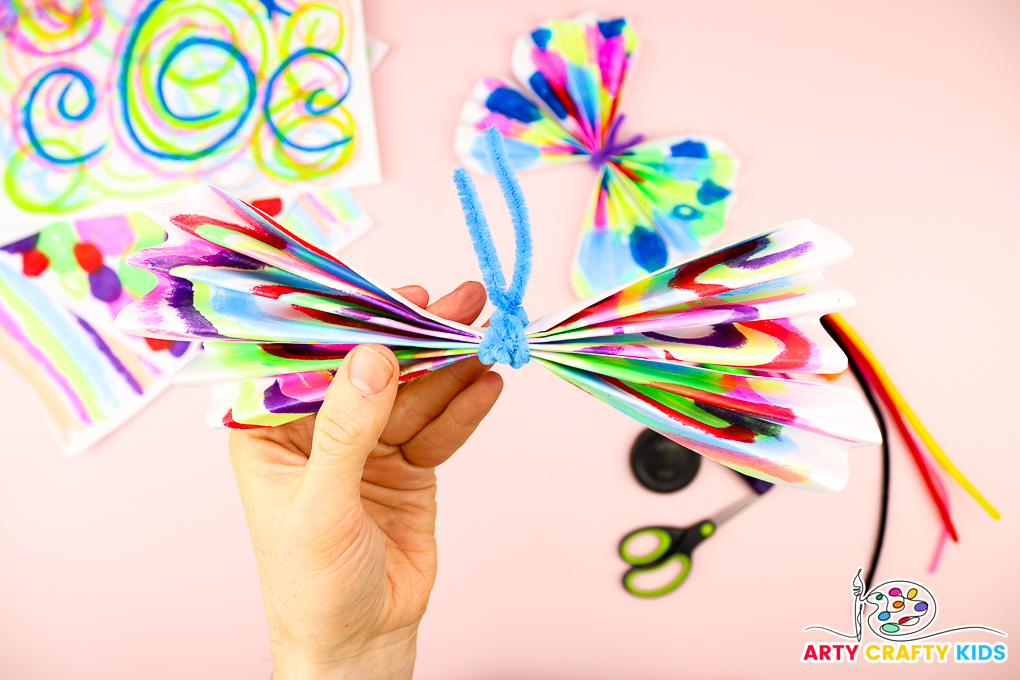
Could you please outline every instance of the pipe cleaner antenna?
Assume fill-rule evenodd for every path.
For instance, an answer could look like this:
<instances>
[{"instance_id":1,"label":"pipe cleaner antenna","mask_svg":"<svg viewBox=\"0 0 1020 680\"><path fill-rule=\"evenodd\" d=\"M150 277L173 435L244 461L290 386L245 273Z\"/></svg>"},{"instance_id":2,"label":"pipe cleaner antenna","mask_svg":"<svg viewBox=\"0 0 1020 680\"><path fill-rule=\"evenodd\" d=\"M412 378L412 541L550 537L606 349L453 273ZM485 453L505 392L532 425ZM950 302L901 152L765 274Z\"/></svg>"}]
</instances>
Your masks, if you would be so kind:
<instances>
[{"instance_id":1,"label":"pipe cleaner antenna","mask_svg":"<svg viewBox=\"0 0 1020 680\"><path fill-rule=\"evenodd\" d=\"M478 357L485 364L502 363L518 369L531 359L524 328L529 322L522 303L531 272L532 245L528 212L519 184L507 158L502 136L493 126L485 129L485 153L498 182L510 214L515 234L515 258L511 284L507 286L504 274L476 188L468 172L462 166L455 169L454 180L488 295L496 307L480 344Z\"/></svg>"}]
</instances>

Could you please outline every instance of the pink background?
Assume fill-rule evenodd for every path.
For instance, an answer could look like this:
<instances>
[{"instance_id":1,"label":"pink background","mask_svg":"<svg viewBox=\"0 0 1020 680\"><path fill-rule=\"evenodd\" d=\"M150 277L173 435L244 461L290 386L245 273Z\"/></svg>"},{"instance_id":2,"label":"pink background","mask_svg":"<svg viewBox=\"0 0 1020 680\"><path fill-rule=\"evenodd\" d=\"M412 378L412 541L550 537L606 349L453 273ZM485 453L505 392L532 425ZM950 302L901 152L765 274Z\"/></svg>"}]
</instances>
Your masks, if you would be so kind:
<instances>
[{"instance_id":1,"label":"pink background","mask_svg":"<svg viewBox=\"0 0 1020 680\"><path fill-rule=\"evenodd\" d=\"M385 182L356 192L378 226L347 252L347 258L392 285L419 283L438 293L478 274L452 186L452 135L462 101L480 76L507 73L512 39L548 17L569 17L589 9L631 15L644 46L625 105L625 133L707 132L725 139L745 162L725 243L805 215L841 233L859 254L830 273L860 301L845 317L864 335L944 448L1005 515L994 523L954 485L949 490L962 543L949 546L935 576L925 571L938 534L937 517L899 439L894 440L890 529L878 577L919 579L940 598L940 627L978 623L1020 633L1020 580L1016 579L1018 498L1016 265L1020 171L1020 3L1000 1L680 2L521 0L504 3L367 0L367 29L394 47L374 78ZM902 674L961 678L962 666L811 666L799 664L808 623L850 628L850 577L870 556L878 502L878 450L858 449L851 456L852 479L843 493L820 496L778 488L699 548L689 582L671 596L644 602L623 593L615 545L624 532L647 523L692 523L740 497L745 489L731 472L708 463L689 489L667 497L644 492L629 475L625 456L639 426L533 365L506 377L505 395L479 433L440 473L440 575L420 632L418 678L784 678ZM0 365L0 461L0 679L268 679L271 664L255 566L221 433L206 428L202 416L208 394L175 388L110 438L78 459L64 460L46 429L41 409L8 365ZM535 273L525 305L534 317L572 302L565 271L594 174L585 165L521 176L535 224ZM480 188L504 249L511 243L494 182L482 179ZM1019 660L967 668L967 677L1017 677Z\"/></svg>"}]
</instances>

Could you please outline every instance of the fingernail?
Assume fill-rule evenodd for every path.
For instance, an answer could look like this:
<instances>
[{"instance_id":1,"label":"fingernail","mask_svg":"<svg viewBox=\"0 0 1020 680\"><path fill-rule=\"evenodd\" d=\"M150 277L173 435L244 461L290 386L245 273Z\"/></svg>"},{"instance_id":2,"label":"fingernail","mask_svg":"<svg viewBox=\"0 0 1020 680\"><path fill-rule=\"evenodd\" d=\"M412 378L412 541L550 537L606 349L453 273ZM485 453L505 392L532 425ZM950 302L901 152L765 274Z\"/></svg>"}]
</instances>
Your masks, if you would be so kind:
<instances>
[{"instance_id":1,"label":"fingernail","mask_svg":"<svg viewBox=\"0 0 1020 680\"><path fill-rule=\"evenodd\" d=\"M383 391L389 383L393 372L392 365L385 357L375 350L369 347L360 347L352 355L348 372L350 382L364 395L374 395Z\"/></svg>"}]
</instances>

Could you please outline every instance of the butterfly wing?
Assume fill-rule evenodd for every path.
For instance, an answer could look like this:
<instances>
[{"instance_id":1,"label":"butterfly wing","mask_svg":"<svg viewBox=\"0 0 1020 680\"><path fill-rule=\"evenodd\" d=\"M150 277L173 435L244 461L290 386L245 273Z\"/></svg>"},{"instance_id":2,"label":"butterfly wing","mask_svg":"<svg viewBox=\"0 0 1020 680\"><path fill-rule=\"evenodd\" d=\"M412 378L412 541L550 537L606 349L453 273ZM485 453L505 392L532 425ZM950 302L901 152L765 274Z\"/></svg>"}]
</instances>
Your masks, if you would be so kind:
<instances>
[{"instance_id":1,"label":"butterfly wing","mask_svg":"<svg viewBox=\"0 0 1020 680\"><path fill-rule=\"evenodd\" d=\"M536 103L572 137L589 150L601 148L609 128L617 112L621 96L638 51L639 39L627 18L603 19L590 12L569 20L549 20L516 41L511 58L511 67L516 79Z\"/></svg>"},{"instance_id":2,"label":"butterfly wing","mask_svg":"<svg viewBox=\"0 0 1020 680\"><path fill-rule=\"evenodd\" d=\"M522 90L494 77L481 81L464 107L454 143L459 157L470 168L489 173L481 131L493 125L503 133L512 166L518 170L584 159L593 153L611 153L621 96L640 47L636 32L627 18L603 19L590 12L570 20L550 20L516 40L510 64ZM604 160L585 214L571 270L571 284L582 298L638 278L702 250L723 227L730 206L738 161L722 142L708 136L664 138L640 144Z\"/></svg>"},{"instance_id":3,"label":"butterfly wing","mask_svg":"<svg viewBox=\"0 0 1020 680\"><path fill-rule=\"evenodd\" d=\"M212 397L206 416L207 424L216 428L244 429L280 425L318 411L338 366L352 346L337 350L331 360L321 360L322 368L310 370L316 361L294 362L282 369L291 372L272 374L265 365L256 362L279 351L277 346L229 343L206 343L203 353L174 377L175 385L211 387ZM433 358L421 358L406 358L400 361L400 383L473 355L465 352ZM206 374L207 370L214 371L224 357L215 355L229 346L237 365L248 369L219 375L219 381L215 373ZM405 352L404 357L415 355ZM253 363L257 370L250 370ZM212 355L212 361L204 363Z\"/></svg>"},{"instance_id":4,"label":"butterfly wing","mask_svg":"<svg viewBox=\"0 0 1020 680\"><path fill-rule=\"evenodd\" d=\"M638 46L637 37L626 18L604 20L590 13L571 20L551 20L519 38L512 49L511 65L520 87L494 77L486 78L477 84L463 109L455 137L455 151L465 166L477 171L492 172L485 157L482 133L486 127L494 126L502 133L508 157L515 170L543 167L573 161L586 160L589 153L602 146Z\"/></svg>"},{"instance_id":5,"label":"butterfly wing","mask_svg":"<svg viewBox=\"0 0 1020 680\"><path fill-rule=\"evenodd\" d=\"M353 346L371 341L395 348L404 376L412 376L475 353L480 335L471 328L436 317L294 235L260 211L212 187L197 186L190 189L188 202L153 210L148 214L172 235L166 244L134 253L125 261L156 274L157 287L121 312L117 320L118 327L133 334L176 339L201 339L207 349L174 378L182 384L214 386L214 402L208 420L223 427L276 425L315 412L335 370Z\"/></svg>"},{"instance_id":6,"label":"butterfly wing","mask_svg":"<svg viewBox=\"0 0 1020 680\"><path fill-rule=\"evenodd\" d=\"M819 316L852 304L852 297L823 278L820 268L850 256L850 247L832 232L803 220L641 279L535 322L528 327L532 356L557 374L662 434L738 471L778 484L828 492L842 488L848 476L846 453L852 448L881 440L872 415L855 391L830 385L790 380L785 372L830 373L846 368L846 357L819 324Z\"/></svg>"},{"instance_id":7,"label":"butterfly wing","mask_svg":"<svg viewBox=\"0 0 1020 680\"><path fill-rule=\"evenodd\" d=\"M698 253L723 229L727 215L734 201L733 188L738 167L737 159L721 141L708 137L673 137L640 144L618 156L613 156L602 169L585 213L571 271L571 282L577 296L584 298L636 279Z\"/></svg>"},{"instance_id":8,"label":"butterfly wing","mask_svg":"<svg viewBox=\"0 0 1020 680\"><path fill-rule=\"evenodd\" d=\"M673 389L668 391L650 385L646 367L639 367L640 381L627 381L606 374L602 365L595 370L579 369L536 355L536 359L564 378L646 426L683 445L744 474L772 483L804 490L832 492L843 488L849 476L846 453L857 446L875 444L879 439L874 422L855 391L840 387L761 377L751 385L739 375L703 370L700 382L674 375L668 378ZM810 404L815 412L830 409L821 420L813 420L803 410ZM692 389L688 382L713 383L709 390ZM728 404L724 407L712 402L711 397ZM785 397L790 407L780 406Z\"/></svg>"},{"instance_id":9,"label":"butterfly wing","mask_svg":"<svg viewBox=\"0 0 1020 680\"><path fill-rule=\"evenodd\" d=\"M494 126L503 136L504 146L511 166L518 171L585 159L586 149L574 139L551 117L518 88L501 79L489 77L478 83L463 108L455 136L455 152L465 166L477 172L492 173L484 149L484 129Z\"/></svg>"}]
</instances>

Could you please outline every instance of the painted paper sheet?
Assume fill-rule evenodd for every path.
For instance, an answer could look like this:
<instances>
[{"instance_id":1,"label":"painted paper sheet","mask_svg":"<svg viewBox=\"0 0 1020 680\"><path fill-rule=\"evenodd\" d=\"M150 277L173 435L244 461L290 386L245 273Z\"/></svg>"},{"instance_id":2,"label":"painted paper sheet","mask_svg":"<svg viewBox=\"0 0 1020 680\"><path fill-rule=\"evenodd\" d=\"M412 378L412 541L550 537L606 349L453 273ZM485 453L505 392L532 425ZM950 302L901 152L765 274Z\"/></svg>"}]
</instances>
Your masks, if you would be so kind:
<instances>
[{"instance_id":1,"label":"painted paper sheet","mask_svg":"<svg viewBox=\"0 0 1020 680\"><path fill-rule=\"evenodd\" d=\"M170 377L197 348L197 343L131 337L116 330L111 321L124 306L155 286L155 277L125 265L121 259L130 252L163 242L165 231L140 213L109 218L54 223L34 235L0 247L0 352L23 376L43 402L61 446L69 456L81 452L129 419L168 386Z\"/></svg>"},{"instance_id":2,"label":"painted paper sheet","mask_svg":"<svg viewBox=\"0 0 1020 680\"><path fill-rule=\"evenodd\" d=\"M368 54L360 0L82 0L76 3L0 0L0 165L4 174L0 192L0 243L28 234L60 218L73 219L130 212L179 195L194 181L209 182L249 199L278 196L287 199L324 188L378 182L379 164L368 72Z\"/></svg>"},{"instance_id":3,"label":"painted paper sheet","mask_svg":"<svg viewBox=\"0 0 1020 680\"><path fill-rule=\"evenodd\" d=\"M60 444L69 456L88 448L138 412L170 384L170 377L198 350L195 342L134 337L113 328L113 320L120 310L156 285L156 276L123 263L123 258L136 250L164 242L167 232L141 212L124 215L57 222L29 236L0 247L0 355L13 365L41 399ZM337 251L371 227L371 220L345 188L299 195L284 216L305 239Z\"/></svg>"}]
</instances>

